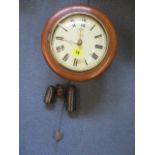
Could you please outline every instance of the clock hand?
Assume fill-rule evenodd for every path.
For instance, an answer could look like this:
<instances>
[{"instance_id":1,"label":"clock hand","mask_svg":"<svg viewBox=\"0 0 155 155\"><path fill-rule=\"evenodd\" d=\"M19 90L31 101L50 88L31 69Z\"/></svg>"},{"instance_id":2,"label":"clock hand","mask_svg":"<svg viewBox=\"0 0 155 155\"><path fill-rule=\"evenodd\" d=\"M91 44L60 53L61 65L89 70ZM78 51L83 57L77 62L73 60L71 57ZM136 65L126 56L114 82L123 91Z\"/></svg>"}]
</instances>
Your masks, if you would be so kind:
<instances>
[{"instance_id":1,"label":"clock hand","mask_svg":"<svg viewBox=\"0 0 155 155\"><path fill-rule=\"evenodd\" d=\"M75 42L71 40L67 40L63 39L62 41L64 41L72 44L76 44L77 46L77 42Z\"/></svg>"},{"instance_id":2,"label":"clock hand","mask_svg":"<svg viewBox=\"0 0 155 155\"><path fill-rule=\"evenodd\" d=\"M81 34L82 28L80 28L79 31L80 31L79 38L80 40L81 38Z\"/></svg>"},{"instance_id":3,"label":"clock hand","mask_svg":"<svg viewBox=\"0 0 155 155\"><path fill-rule=\"evenodd\" d=\"M81 28L78 30L80 31L79 38L77 42L77 45L80 46L82 45L81 32L83 29Z\"/></svg>"},{"instance_id":4,"label":"clock hand","mask_svg":"<svg viewBox=\"0 0 155 155\"><path fill-rule=\"evenodd\" d=\"M75 42L71 40L67 40L62 37L56 37L57 40L64 41L72 44L76 44L77 46L77 42Z\"/></svg>"}]
</instances>

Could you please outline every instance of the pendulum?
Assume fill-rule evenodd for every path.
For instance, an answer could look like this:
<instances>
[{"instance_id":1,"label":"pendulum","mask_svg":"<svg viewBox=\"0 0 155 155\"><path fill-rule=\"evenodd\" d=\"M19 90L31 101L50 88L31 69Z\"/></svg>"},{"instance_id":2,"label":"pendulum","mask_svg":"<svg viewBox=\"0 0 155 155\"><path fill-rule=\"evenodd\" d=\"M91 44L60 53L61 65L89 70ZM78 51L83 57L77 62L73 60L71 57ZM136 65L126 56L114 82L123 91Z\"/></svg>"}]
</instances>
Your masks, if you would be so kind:
<instances>
[{"instance_id":1,"label":"pendulum","mask_svg":"<svg viewBox=\"0 0 155 155\"><path fill-rule=\"evenodd\" d=\"M54 136L55 141L58 142L63 139L64 135L62 131L60 129L56 129L53 136Z\"/></svg>"}]
</instances>

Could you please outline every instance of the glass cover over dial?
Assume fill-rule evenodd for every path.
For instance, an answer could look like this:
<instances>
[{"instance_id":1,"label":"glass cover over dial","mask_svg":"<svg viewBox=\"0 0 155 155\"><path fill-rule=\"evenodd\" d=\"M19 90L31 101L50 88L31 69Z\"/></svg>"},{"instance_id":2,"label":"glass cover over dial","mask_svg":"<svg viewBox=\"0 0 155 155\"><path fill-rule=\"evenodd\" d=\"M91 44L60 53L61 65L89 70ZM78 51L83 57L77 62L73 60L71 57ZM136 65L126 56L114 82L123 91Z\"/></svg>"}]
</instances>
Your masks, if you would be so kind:
<instances>
[{"instance_id":1,"label":"glass cover over dial","mask_svg":"<svg viewBox=\"0 0 155 155\"><path fill-rule=\"evenodd\" d=\"M81 14L74 14L66 17L59 21L55 27L55 29L50 33L49 34L49 41L51 52L51 53L60 65L70 70L79 72L84 71L90 70L99 65L104 58L106 54L108 45L108 37L105 29L100 23L97 19L89 15Z\"/></svg>"}]
</instances>

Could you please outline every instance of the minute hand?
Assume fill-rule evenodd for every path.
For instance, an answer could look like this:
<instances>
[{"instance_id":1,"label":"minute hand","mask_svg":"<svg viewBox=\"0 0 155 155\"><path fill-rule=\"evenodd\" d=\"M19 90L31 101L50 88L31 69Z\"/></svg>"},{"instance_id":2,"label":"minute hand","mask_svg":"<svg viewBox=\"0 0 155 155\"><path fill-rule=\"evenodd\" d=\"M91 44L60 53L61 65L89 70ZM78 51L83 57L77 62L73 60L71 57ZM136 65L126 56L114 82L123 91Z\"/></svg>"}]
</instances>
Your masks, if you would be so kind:
<instances>
[{"instance_id":1,"label":"minute hand","mask_svg":"<svg viewBox=\"0 0 155 155\"><path fill-rule=\"evenodd\" d=\"M78 30L80 31L79 35L79 39L78 40L77 45L80 46L82 45L81 32L83 29L81 28Z\"/></svg>"}]
</instances>

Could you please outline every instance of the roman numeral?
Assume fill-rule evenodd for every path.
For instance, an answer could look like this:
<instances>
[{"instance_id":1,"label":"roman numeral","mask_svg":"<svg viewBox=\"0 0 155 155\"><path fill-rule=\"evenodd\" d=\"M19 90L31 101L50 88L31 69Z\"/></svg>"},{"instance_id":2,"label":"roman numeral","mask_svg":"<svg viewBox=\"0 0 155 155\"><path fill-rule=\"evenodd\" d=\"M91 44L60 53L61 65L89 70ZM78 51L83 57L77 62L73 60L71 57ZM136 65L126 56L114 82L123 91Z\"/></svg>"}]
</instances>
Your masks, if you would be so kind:
<instances>
[{"instance_id":1,"label":"roman numeral","mask_svg":"<svg viewBox=\"0 0 155 155\"><path fill-rule=\"evenodd\" d=\"M71 20L72 24L72 27L76 27L76 25L74 19Z\"/></svg>"},{"instance_id":2,"label":"roman numeral","mask_svg":"<svg viewBox=\"0 0 155 155\"><path fill-rule=\"evenodd\" d=\"M56 36L56 39L59 40L64 40L64 37Z\"/></svg>"},{"instance_id":3,"label":"roman numeral","mask_svg":"<svg viewBox=\"0 0 155 155\"><path fill-rule=\"evenodd\" d=\"M69 54L68 53L66 54L65 55L63 58L64 61L67 61L69 57Z\"/></svg>"},{"instance_id":4,"label":"roman numeral","mask_svg":"<svg viewBox=\"0 0 155 155\"><path fill-rule=\"evenodd\" d=\"M97 35L93 38L96 38L94 39L102 37L102 34L98 34L100 35Z\"/></svg>"},{"instance_id":5,"label":"roman numeral","mask_svg":"<svg viewBox=\"0 0 155 155\"><path fill-rule=\"evenodd\" d=\"M104 47L101 45L96 44L95 47L95 48L102 49Z\"/></svg>"},{"instance_id":6,"label":"roman numeral","mask_svg":"<svg viewBox=\"0 0 155 155\"><path fill-rule=\"evenodd\" d=\"M64 50L64 45L60 45L62 46L57 46L56 48L57 52L60 52Z\"/></svg>"},{"instance_id":7,"label":"roman numeral","mask_svg":"<svg viewBox=\"0 0 155 155\"><path fill-rule=\"evenodd\" d=\"M73 64L73 66L77 66L78 61L79 60L75 58Z\"/></svg>"},{"instance_id":8,"label":"roman numeral","mask_svg":"<svg viewBox=\"0 0 155 155\"><path fill-rule=\"evenodd\" d=\"M88 60L84 59L85 60L85 64L88 65L87 61Z\"/></svg>"},{"instance_id":9,"label":"roman numeral","mask_svg":"<svg viewBox=\"0 0 155 155\"><path fill-rule=\"evenodd\" d=\"M92 56L92 58L96 60L98 57L99 56L95 53L93 53Z\"/></svg>"},{"instance_id":10,"label":"roman numeral","mask_svg":"<svg viewBox=\"0 0 155 155\"><path fill-rule=\"evenodd\" d=\"M59 23L58 25L65 31L68 32L68 31L64 26Z\"/></svg>"},{"instance_id":11,"label":"roman numeral","mask_svg":"<svg viewBox=\"0 0 155 155\"><path fill-rule=\"evenodd\" d=\"M82 19L81 27L85 27L85 25L86 19Z\"/></svg>"},{"instance_id":12,"label":"roman numeral","mask_svg":"<svg viewBox=\"0 0 155 155\"><path fill-rule=\"evenodd\" d=\"M96 25L93 25L90 30L91 32L93 30Z\"/></svg>"}]
</instances>

